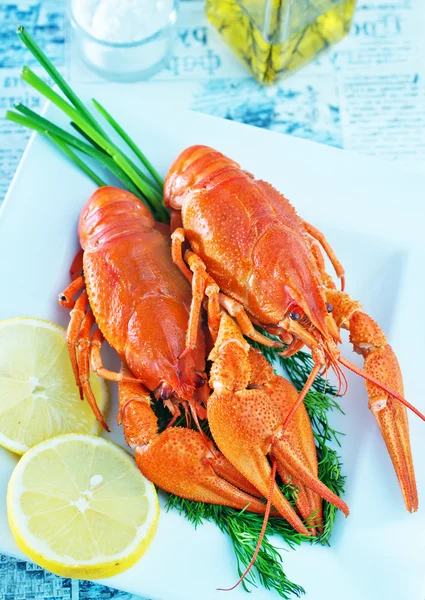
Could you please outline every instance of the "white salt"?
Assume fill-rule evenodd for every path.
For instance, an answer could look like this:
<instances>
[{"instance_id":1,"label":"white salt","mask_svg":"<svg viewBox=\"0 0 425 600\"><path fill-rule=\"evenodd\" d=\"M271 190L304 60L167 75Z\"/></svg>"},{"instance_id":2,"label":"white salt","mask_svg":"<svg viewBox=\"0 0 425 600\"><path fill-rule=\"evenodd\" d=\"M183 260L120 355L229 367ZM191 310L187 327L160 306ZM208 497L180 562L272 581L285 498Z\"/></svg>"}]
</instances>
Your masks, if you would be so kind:
<instances>
[{"instance_id":1,"label":"white salt","mask_svg":"<svg viewBox=\"0 0 425 600\"><path fill-rule=\"evenodd\" d=\"M75 30L77 44L80 54L87 64L102 76L119 81L128 81L151 76L166 65L175 38L176 0L70 0L73 26Z\"/></svg>"},{"instance_id":2,"label":"white salt","mask_svg":"<svg viewBox=\"0 0 425 600\"><path fill-rule=\"evenodd\" d=\"M174 5L174 0L72 0L72 10L74 18L78 25L91 35L99 40L114 43L135 43L153 35L167 24Z\"/></svg>"}]
</instances>

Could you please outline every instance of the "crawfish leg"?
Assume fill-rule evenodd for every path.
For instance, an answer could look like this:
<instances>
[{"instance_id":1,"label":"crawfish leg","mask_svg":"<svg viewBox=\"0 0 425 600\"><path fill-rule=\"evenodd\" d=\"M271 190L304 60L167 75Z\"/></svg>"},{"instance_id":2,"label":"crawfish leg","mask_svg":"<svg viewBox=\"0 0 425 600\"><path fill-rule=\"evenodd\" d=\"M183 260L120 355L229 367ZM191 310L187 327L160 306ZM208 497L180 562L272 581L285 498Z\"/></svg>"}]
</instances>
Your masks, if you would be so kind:
<instances>
[{"instance_id":1,"label":"crawfish leg","mask_svg":"<svg viewBox=\"0 0 425 600\"><path fill-rule=\"evenodd\" d=\"M78 371L76 348L78 340L78 334L81 323L84 316L88 300L85 291L85 284L83 276L81 275L73 279L73 280L59 296L59 302L63 307L71 309L70 320L67 331L67 343L69 355L76 383L80 391L80 397L83 398ZM75 294L84 289L84 291L77 307L74 307L76 303L73 298Z\"/></svg>"},{"instance_id":2,"label":"crawfish leg","mask_svg":"<svg viewBox=\"0 0 425 600\"><path fill-rule=\"evenodd\" d=\"M135 451L136 461L142 473L156 485L169 492L181 497L201 502L230 506L240 510L247 507L249 511L264 514L266 506L261 501L240 490L215 472L213 464L213 455L210 444L200 432L181 427L165 429L162 433L158 433L157 417L151 407L150 393L142 384L122 382L119 385L119 418L123 425L126 441Z\"/></svg>"},{"instance_id":3,"label":"crawfish leg","mask_svg":"<svg viewBox=\"0 0 425 600\"><path fill-rule=\"evenodd\" d=\"M332 289L336 289L335 283L330 275L326 272L326 268L324 258L319 244L314 238L311 242L311 253L314 258L316 262L317 267L321 274L322 280L326 288Z\"/></svg>"},{"instance_id":4,"label":"crawfish leg","mask_svg":"<svg viewBox=\"0 0 425 600\"><path fill-rule=\"evenodd\" d=\"M186 251L185 256L190 268L191 274L182 256L182 245L185 239L183 229L179 228L172 233L172 255L173 261L192 284L192 299L186 345L187 349L195 347L200 318L202 304L204 297L208 295L208 325L214 341L217 337L220 315L220 305L224 307L230 314L236 318L243 333L252 339L267 346L280 347L280 343L273 341L259 333L254 327L243 306L231 298L219 292L219 287L212 277L207 273L205 264L193 251Z\"/></svg>"},{"instance_id":5,"label":"crawfish leg","mask_svg":"<svg viewBox=\"0 0 425 600\"><path fill-rule=\"evenodd\" d=\"M364 357L364 371L378 380L395 392L403 396L403 381L398 361L381 328L370 316L364 313L358 302L354 301L345 293L329 290L326 294L334 309L334 317L338 325L349 330L351 342L355 351ZM376 419L391 458L399 483L407 510L412 513L418 509L418 497L409 435L407 411L405 406L399 401L373 383L365 381L369 399L369 407Z\"/></svg>"},{"instance_id":6,"label":"crawfish leg","mask_svg":"<svg viewBox=\"0 0 425 600\"><path fill-rule=\"evenodd\" d=\"M172 254L173 262L176 264L192 285L192 297L186 343L186 351L196 348L200 323L200 319L203 300L207 295L208 299L207 315L208 313L208 326L212 336L213 340L216 340L220 316L219 293L219 287L206 271L206 267L200 258L194 253L190 251L186 252L185 257L189 265L190 270L183 259L182 252L182 246L184 242L184 229L178 228L172 233Z\"/></svg>"},{"instance_id":7,"label":"crawfish leg","mask_svg":"<svg viewBox=\"0 0 425 600\"><path fill-rule=\"evenodd\" d=\"M67 287L59 296L59 302L63 307L71 309L75 306L75 302L73 299L74 295L85 287L84 276L80 275L71 282Z\"/></svg>"},{"instance_id":8,"label":"crawfish leg","mask_svg":"<svg viewBox=\"0 0 425 600\"><path fill-rule=\"evenodd\" d=\"M322 247L327 255L333 266L338 278L341 280L341 287L344 291L345 279L345 274L344 269L336 256L335 252L334 252L323 233L319 230L310 224L303 220L303 224L305 229L309 235L319 242Z\"/></svg>"},{"instance_id":9,"label":"crawfish leg","mask_svg":"<svg viewBox=\"0 0 425 600\"><path fill-rule=\"evenodd\" d=\"M90 308L89 308L82 321L78 341L78 367L81 385L85 397L98 421L106 431L110 431L97 404L90 382L90 332L95 322L93 314Z\"/></svg>"},{"instance_id":10,"label":"crawfish leg","mask_svg":"<svg viewBox=\"0 0 425 600\"><path fill-rule=\"evenodd\" d=\"M205 293L208 277L203 262L194 254L188 251L187 255L190 261L189 265L193 275L191 284L192 286L192 295L186 341L186 350L193 350L196 348L199 334L200 322L203 300L205 297Z\"/></svg>"},{"instance_id":11,"label":"crawfish leg","mask_svg":"<svg viewBox=\"0 0 425 600\"><path fill-rule=\"evenodd\" d=\"M229 314L235 318L243 334L255 341L269 347L281 347L281 344L270 339L263 335L255 329L248 315L242 305L233 299L221 293L219 299L222 306L227 310Z\"/></svg>"},{"instance_id":12,"label":"crawfish leg","mask_svg":"<svg viewBox=\"0 0 425 600\"><path fill-rule=\"evenodd\" d=\"M105 368L103 365L101 354L101 347L104 340L103 334L97 328L94 332L91 340L90 355L91 368L98 376L110 381L119 382L123 381L130 382L136 382L141 381L136 378L128 371L128 374L123 374L122 370L118 373Z\"/></svg>"},{"instance_id":13,"label":"crawfish leg","mask_svg":"<svg viewBox=\"0 0 425 600\"><path fill-rule=\"evenodd\" d=\"M200 323L202 305L205 295L207 280L207 276L205 266L200 259L196 260L197 256L190 252L188 253L189 257L192 255L191 266L190 270L183 259L182 251L182 247L185 240L184 229L178 228L172 233L172 259L191 284L192 288L192 296L187 333L186 340L186 347L184 352L188 352L196 348Z\"/></svg>"},{"instance_id":14,"label":"crawfish leg","mask_svg":"<svg viewBox=\"0 0 425 600\"><path fill-rule=\"evenodd\" d=\"M83 257L84 253L83 249L80 249L77 253L71 265L70 271L71 279L75 281L78 277L83 276Z\"/></svg>"},{"instance_id":15,"label":"crawfish leg","mask_svg":"<svg viewBox=\"0 0 425 600\"><path fill-rule=\"evenodd\" d=\"M193 274L192 285L192 298L196 297L196 301L192 300L191 312L192 314L192 306L195 314L199 315L201 310L202 301L205 296L208 298L207 312L209 329L214 341L217 337L220 318L219 287L206 270L204 263L196 254L188 250L185 254L185 258ZM191 321L189 321L189 330L190 326Z\"/></svg>"},{"instance_id":16,"label":"crawfish leg","mask_svg":"<svg viewBox=\"0 0 425 600\"><path fill-rule=\"evenodd\" d=\"M192 282L192 274L190 270L185 263L183 257L183 252L182 248L185 241L185 235L183 227L177 227L172 233L171 237L172 259L173 261L190 283Z\"/></svg>"},{"instance_id":17,"label":"crawfish leg","mask_svg":"<svg viewBox=\"0 0 425 600\"><path fill-rule=\"evenodd\" d=\"M120 382L122 381L131 382L139 381L129 371L124 374L123 372L117 373L110 371L103 367L100 351L101 346L104 339L100 329L95 329L91 338L90 333L95 321L93 314L90 307L82 319L76 343L78 347L77 360L77 366L80 384L85 397L98 421L106 431L110 431L99 408L90 383L90 376L91 370L104 379Z\"/></svg>"},{"instance_id":18,"label":"crawfish leg","mask_svg":"<svg viewBox=\"0 0 425 600\"><path fill-rule=\"evenodd\" d=\"M83 398L82 386L81 385L79 373L77 355L77 350L80 328L85 315L88 302L87 292L86 292L85 288L74 304L71 297L66 295L67 290L72 287L72 283L59 298L65 297L67 303L72 302L74 305L70 313L70 321L68 325L66 336L68 350L73 371L76 383L80 391L80 397Z\"/></svg>"}]
</instances>

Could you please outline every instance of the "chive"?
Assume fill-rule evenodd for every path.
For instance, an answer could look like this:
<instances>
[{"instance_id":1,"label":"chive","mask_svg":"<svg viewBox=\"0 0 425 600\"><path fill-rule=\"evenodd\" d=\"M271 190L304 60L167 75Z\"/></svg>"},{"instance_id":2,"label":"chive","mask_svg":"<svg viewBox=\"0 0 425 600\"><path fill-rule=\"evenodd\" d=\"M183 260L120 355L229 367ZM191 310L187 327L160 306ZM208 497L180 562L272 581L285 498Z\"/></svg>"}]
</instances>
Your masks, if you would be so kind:
<instances>
[{"instance_id":1,"label":"chive","mask_svg":"<svg viewBox=\"0 0 425 600\"><path fill-rule=\"evenodd\" d=\"M168 214L165 208L162 204L162 195L152 186L150 182L145 180L145 176L139 171L132 168L132 163L128 160L126 156L121 153L117 153L111 156L123 171L129 175L135 184L144 194L150 201L162 218L163 218Z\"/></svg>"},{"instance_id":2,"label":"chive","mask_svg":"<svg viewBox=\"0 0 425 600\"><path fill-rule=\"evenodd\" d=\"M28 34L23 26L17 26L17 35L38 62L50 76L69 100L85 119L96 129L106 137L106 134L95 119L52 63L44 53L32 37Z\"/></svg>"},{"instance_id":3,"label":"chive","mask_svg":"<svg viewBox=\"0 0 425 600\"><path fill-rule=\"evenodd\" d=\"M80 135L96 148L100 151L104 153L106 156L106 152L95 142L78 126L75 122L71 121L70 124Z\"/></svg>"},{"instance_id":4,"label":"chive","mask_svg":"<svg viewBox=\"0 0 425 600\"><path fill-rule=\"evenodd\" d=\"M137 189L137 196L146 202L150 208L160 220L168 222L168 213L163 204L161 191L162 183L161 178L145 156L136 146L134 142L120 127L108 112L98 103L97 104L103 115L127 144L131 147L154 180L150 180L111 140L94 117L74 92L40 48L21 25L17 30L18 35L21 40L62 91L71 104L52 89L28 67L24 67L22 73L22 79L53 103L71 119L72 126L101 154L105 155L102 161L103 165L107 154L115 164L115 168L108 167L134 194ZM53 131L49 127L49 131L63 139L63 132ZM71 145L69 139L66 144ZM75 138L73 144L75 148Z\"/></svg>"},{"instance_id":5,"label":"chive","mask_svg":"<svg viewBox=\"0 0 425 600\"><path fill-rule=\"evenodd\" d=\"M24 66L20 77L27 83L55 105L87 132L98 144L101 139L104 146L109 147L113 146L112 143L102 137L98 130L89 123L77 109L72 106L58 94L53 90L39 77L29 68Z\"/></svg>"},{"instance_id":6,"label":"chive","mask_svg":"<svg viewBox=\"0 0 425 600\"><path fill-rule=\"evenodd\" d=\"M7 111L6 118L11 121L36 131L42 135L49 138L52 141L84 172L99 186L107 185L75 154L59 136L54 134L41 124L23 115L11 111ZM60 129L53 126L52 129Z\"/></svg>"},{"instance_id":7,"label":"chive","mask_svg":"<svg viewBox=\"0 0 425 600\"><path fill-rule=\"evenodd\" d=\"M83 118L78 111L55 92L40 78L28 67L24 67L22 73L22 79L30 85L64 112L69 117L99 146L107 152L145 196L150 208L156 212L163 218L167 214L165 209L162 204L161 199L154 186L146 177L109 139L104 137Z\"/></svg>"},{"instance_id":8,"label":"chive","mask_svg":"<svg viewBox=\"0 0 425 600\"><path fill-rule=\"evenodd\" d=\"M92 150L92 146L83 142L65 130L54 124L29 108L19 102L14 108L30 120L39 125L41 129L44 129L63 138L68 144L71 144L77 147L77 145L81 146L81 151ZM105 157L107 154L102 151Z\"/></svg>"},{"instance_id":9,"label":"chive","mask_svg":"<svg viewBox=\"0 0 425 600\"><path fill-rule=\"evenodd\" d=\"M46 129L37 123L32 121L26 117L20 114L13 112L15 111L8 110L6 113L5 118L10 121L15 122L15 123L31 129L39 133L44 134Z\"/></svg>"},{"instance_id":10,"label":"chive","mask_svg":"<svg viewBox=\"0 0 425 600\"><path fill-rule=\"evenodd\" d=\"M100 187L107 185L103 180L99 177L74 153L60 137L50 132L46 132L45 135L55 143L62 151L73 162L90 178Z\"/></svg>"},{"instance_id":11,"label":"chive","mask_svg":"<svg viewBox=\"0 0 425 600\"><path fill-rule=\"evenodd\" d=\"M20 111L22 115L11 111L7 111L6 118L20 125L31 129L43 134L47 132L52 133L60 138L69 145L91 157L112 173L121 182L135 195L146 204L145 199L139 190L121 168L112 160L110 156L95 147L91 146L37 114L30 109L22 105L18 104L15 108Z\"/></svg>"},{"instance_id":12,"label":"chive","mask_svg":"<svg viewBox=\"0 0 425 600\"><path fill-rule=\"evenodd\" d=\"M93 98L92 101L97 110L102 114L107 121L133 151L143 164L158 184L161 191L163 187L163 182L161 177L142 151L104 107Z\"/></svg>"}]
</instances>

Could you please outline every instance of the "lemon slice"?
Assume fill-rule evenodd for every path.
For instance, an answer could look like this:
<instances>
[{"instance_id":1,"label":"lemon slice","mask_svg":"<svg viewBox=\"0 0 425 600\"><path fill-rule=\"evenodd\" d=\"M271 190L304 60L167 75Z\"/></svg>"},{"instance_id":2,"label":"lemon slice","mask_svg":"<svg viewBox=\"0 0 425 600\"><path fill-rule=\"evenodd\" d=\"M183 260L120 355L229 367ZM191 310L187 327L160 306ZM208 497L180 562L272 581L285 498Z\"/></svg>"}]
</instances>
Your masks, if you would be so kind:
<instances>
[{"instance_id":1,"label":"lemon slice","mask_svg":"<svg viewBox=\"0 0 425 600\"><path fill-rule=\"evenodd\" d=\"M9 524L19 546L34 562L60 576L90 579L112 576L132 566L147 549L155 533L159 510L155 488L140 472L134 460L125 450L103 438L87 435L69 434L47 440L28 451L17 464L9 483L7 498Z\"/></svg>"},{"instance_id":2,"label":"lemon slice","mask_svg":"<svg viewBox=\"0 0 425 600\"><path fill-rule=\"evenodd\" d=\"M22 454L36 444L57 435L67 433L81 433L98 434L101 427L96 420L87 402L80 400L68 353L65 330L51 322L27 317L0 321L0 444L15 453ZM90 380L101 411L104 415L110 401L106 383L93 374Z\"/></svg>"}]
</instances>

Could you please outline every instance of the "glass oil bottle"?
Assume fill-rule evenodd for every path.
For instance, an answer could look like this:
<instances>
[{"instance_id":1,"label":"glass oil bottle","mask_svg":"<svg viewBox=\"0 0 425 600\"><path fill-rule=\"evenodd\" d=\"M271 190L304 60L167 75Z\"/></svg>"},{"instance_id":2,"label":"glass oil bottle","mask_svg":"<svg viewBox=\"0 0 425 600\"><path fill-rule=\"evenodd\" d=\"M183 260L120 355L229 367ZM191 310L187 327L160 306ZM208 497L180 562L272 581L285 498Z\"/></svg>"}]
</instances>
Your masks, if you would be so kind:
<instances>
[{"instance_id":1,"label":"glass oil bottle","mask_svg":"<svg viewBox=\"0 0 425 600\"><path fill-rule=\"evenodd\" d=\"M206 0L207 17L259 82L263 84L271 83L279 76L298 68L329 46L341 40L349 31L355 7L356 0Z\"/></svg>"}]
</instances>

